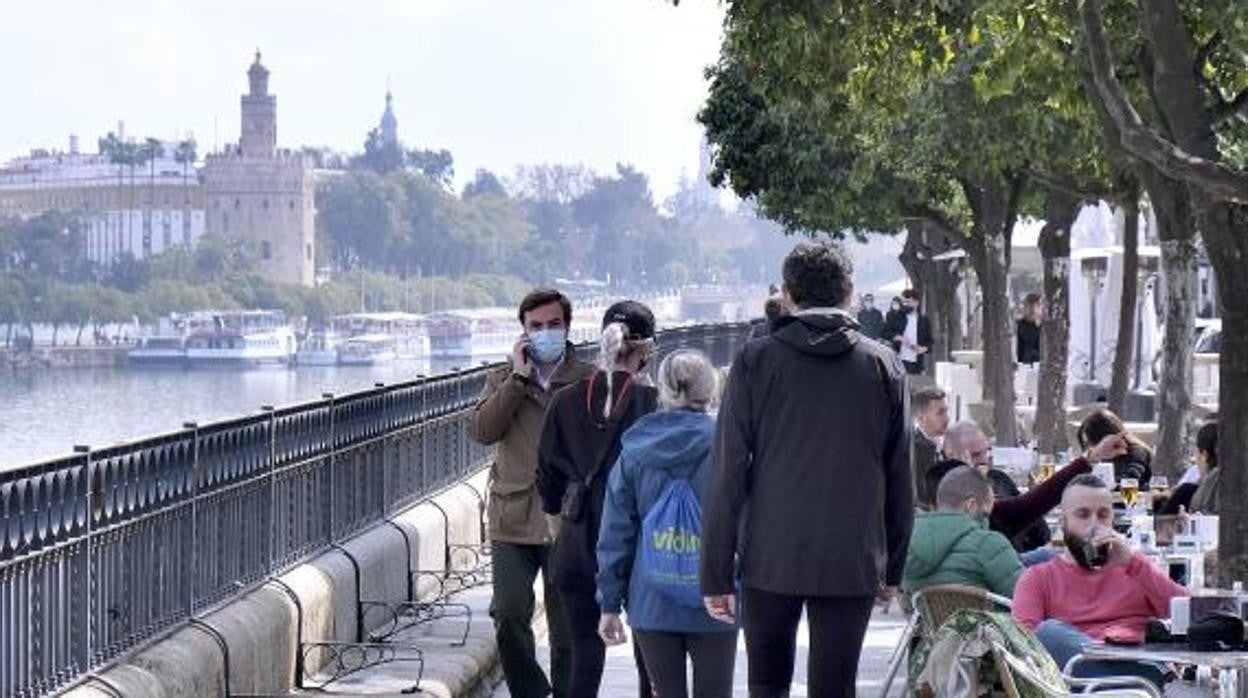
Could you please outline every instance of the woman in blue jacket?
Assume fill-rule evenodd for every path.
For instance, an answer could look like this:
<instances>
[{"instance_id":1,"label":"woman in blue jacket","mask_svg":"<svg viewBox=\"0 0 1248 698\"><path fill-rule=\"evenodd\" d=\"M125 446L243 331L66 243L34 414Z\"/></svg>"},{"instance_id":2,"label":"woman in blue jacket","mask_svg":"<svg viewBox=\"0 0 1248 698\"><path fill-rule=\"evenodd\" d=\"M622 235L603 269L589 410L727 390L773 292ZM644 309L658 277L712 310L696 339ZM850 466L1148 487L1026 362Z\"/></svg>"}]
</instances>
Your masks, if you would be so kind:
<instances>
[{"instance_id":1,"label":"woman in blue jacket","mask_svg":"<svg viewBox=\"0 0 1248 698\"><path fill-rule=\"evenodd\" d=\"M657 697L682 698L690 694L686 685L686 656L693 664L693 695L704 698L731 697L737 633L737 626L712 619L702 607L678 601L672 594L649 580L638 562L644 520L676 480L687 480L700 500L712 476L709 460L715 422L707 412L718 391L718 373L704 354L693 350L679 350L668 356L658 369L660 411L641 417L623 435L619 460L610 473L598 543L598 596L602 615L598 631L608 645L626 641L620 614L624 608Z\"/></svg>"}]
</instances>

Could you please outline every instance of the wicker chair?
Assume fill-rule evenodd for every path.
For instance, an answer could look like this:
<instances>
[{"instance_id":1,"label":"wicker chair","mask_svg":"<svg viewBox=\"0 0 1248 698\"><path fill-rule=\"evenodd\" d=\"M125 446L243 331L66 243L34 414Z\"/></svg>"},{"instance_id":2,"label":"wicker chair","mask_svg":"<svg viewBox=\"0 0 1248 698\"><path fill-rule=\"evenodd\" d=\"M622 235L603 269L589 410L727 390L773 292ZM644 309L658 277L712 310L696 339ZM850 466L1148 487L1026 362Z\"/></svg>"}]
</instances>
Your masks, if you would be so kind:
<instances>
[{"instance_id":1,"label":"wicker chair","mask_svg":"<svg viewBox=\"0 0 1248 698\"><path fill-rule=\"evenodd\" d=\"M957 584L932 585L915 593L912 599L914 610L890 658L888 671L880 694L881 698L887 698L890 688L907 655L915 635L930 637L955 612L962 609L997 610L1012 608L1010 600L980 588Z\"/></svg>"},{"instance_id":2,"label":"wicker chair","mask_svg":"<svg viewBox=\"0 0 1248 698\"><path fill-rule=\"evenodd\" d=\"M994 645L993 656L1007 698L1022 698L1021 688L1030 688L1029 695L1041 694L1048 698L1063 698L1084 695L1071 689L1090 689L1099 696L1122 698L1161 698L1162 694L1156 687L1145 679L1134 677L1117 677L1106 679L1081 679L1064 676L1066 685L1054 685L1043 677L1025 660L999 645Z\"/></svg>"},{"instance_id":3,"label":"wicker chair","mask_svg":"<svg viewBox=\"0 0 1248 698\"><path fill-rule=\"evenodd\" d=\"M1012 608L1011 600L980 588L958 584L943 584L930 586L916 593L914 599L915 608L918 615L918 632L929 636L937 631L957 610L972 609L989 611L998 610L1008 610Z\"/></svg>"}]
</instances>

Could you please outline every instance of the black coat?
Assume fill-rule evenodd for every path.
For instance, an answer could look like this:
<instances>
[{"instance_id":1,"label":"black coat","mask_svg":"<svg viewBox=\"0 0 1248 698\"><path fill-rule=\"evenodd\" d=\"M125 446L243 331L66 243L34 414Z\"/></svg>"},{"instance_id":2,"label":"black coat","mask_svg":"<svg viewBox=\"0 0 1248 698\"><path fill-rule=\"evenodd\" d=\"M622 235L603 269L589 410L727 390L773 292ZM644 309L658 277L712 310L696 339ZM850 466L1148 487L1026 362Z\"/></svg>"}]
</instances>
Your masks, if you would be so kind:
<instances>
[{"instance_id":1,"label":"black coat","mask_svg":"<svg viewBox=\"0 0 1248 698\"><path fill-rule=\"evenodd\" d=\"M933 467L941 458L937 445L924 434L919 428L915 427L913 431L911 461L915 485L916 497L916 504L923 508L932 509L936 508L936 490L940 480L932 478L929 474Z\"/></svg>"},{"instance_id":2,"label":"black coat","mask_svg":"<svg viewBox=\"0 0 1248 698\"><path fill-rule=\"evenodd\" d=\"M628 374L619 371L613 376L614 402L623 394L624 402L613 407L611 421L604 420L602 413L607 392L605 372L599 371L562 389L552 398L539 443L536 483L546 514L558 515L569 483L589 480L588 495L582 515L577 521L562 520L552 553L552 577L559 588L595 588L597 571L596 548L608 475L619 454L621 436L636 419L656 409L657 389L633 381L630 386Z\"/></svg>"},{"instance_id":3,"label":"black coat","mask_svg":"<svg viewBox=\"0 0 1248 698\"><path fill-rule=\"evenodd\" d=\"M859 324L859 329L862 334L872 339L879 340L883 335L885 327L885 320L881 311L875 308L860 310L857 315L857 319Z\"/></svg>"},{"instance_id":4,"label":"black coat","mask_svg":"<svg viewBox=\"0 0 1248 698\"><path fill-rule=\"evenodd\" d=\"M900 312L891 315L891 321L887 323L884 333L883 340L887 341L894 351L899 354L901 349L901 343L894 341L894 337L904 335L908 319L908 313ZM933 337L930 320L927 316L919 314L917 320L916 343L920 346L930 350L933 345ZM914 363L921 368L925 366L926 353L919 355Z\"/></svg>"},{"instance_id":5,"label":"black coat","mask_svg":"<svg viewBox=\"0 0 1248 698\"><path fill-rule=\"evenodd\" d=\"M905 371L895 355L881 344L864 339L847 313L795 315L779 321L768 339L749 343L734 361L720 413L712 456L714 468L711 490L703 507L701 584L704 595L734 593L737 550L741 549L741 570L745 586L775 593L820 596L866 596L877 591L881 583L900 583L914 515L914 490L910 459L910 429Z\"/></svg>"},{"instance_id":6,"label":"black coat","mask_svg":"<svg viewBox=\"0 0 1248 698\"><path fill-rule=\"evenodd\" d=\"M1019 319L1016 324L1016 358L1019 364L1034 364L1041 361L1041 326L1025 319Z\"/></svg>"},{"instance_id":7,"label":"black coat","mask_svg":"<svg viewBox=\"0 0 1248 698\"><path fill-rule=\"evenodd\" d=\"M1115 480L1120 481L1124 478L1136 478L1141 490L1146 490L1152 477L1151 464L1152 453L1145 447L1133 444L1128 447L1127 452L1113 460L1115 475Z\"/></svg>"}]
</instances>

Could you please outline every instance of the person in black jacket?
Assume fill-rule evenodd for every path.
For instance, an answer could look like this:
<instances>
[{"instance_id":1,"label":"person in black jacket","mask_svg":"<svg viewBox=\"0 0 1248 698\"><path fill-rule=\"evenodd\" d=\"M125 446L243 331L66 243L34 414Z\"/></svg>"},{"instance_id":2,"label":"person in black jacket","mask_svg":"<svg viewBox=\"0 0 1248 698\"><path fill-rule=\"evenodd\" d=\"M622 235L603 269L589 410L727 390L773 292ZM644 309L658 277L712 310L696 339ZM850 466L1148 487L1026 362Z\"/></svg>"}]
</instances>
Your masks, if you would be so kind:
<instances>
[{"instance_id":1,"label":"person in black jacket","mask_svg":"<svg viewBox=\"0 0 1248 698\"><path fill-rule=\"evenodd\" d=\"M605 659L605 645L598 633L600 610L595 596L597 568L596 549L608 477L620 451L620 436L640 417L657 409L657 390L638 379L655 350L655 320L649 308L635 301L622 301L611 306L604 315L599 370L556 393L549 408L539 444L536 482L544 511L561 519L551 556L552 579L558 589L571 643L569 697L597 696ZM637 654L642 695L649 695L649 680Z\"/></svg>"},{"instance_id":2,"label":"person in black jacket","mask_svg":"<svg viewBox=\"0 0 1248 698\"><path fill-rule=\"evenodd\" d=\"M883 335L885 327L885 319L881 311L874 306L874 295L869 293L863 296L857 315L857 319L860 326L860 332L871 339L880 340Z\"/></svg>"},{"instance_id":3,"label":"person in black jacket","mask_svg":"<svg viewBox=\"0 0 1248 698\"><path fill-rule=\"evenodd\" d=\"M1029 364L1033 365L1041 361L1041 331L1043 312L1043 304L1042 297L1037 293L1029 293L1024 300L1023 316L1016 322L1016 359L1019 364Z\"/></svg>"},{"instance_id":4,"label":"person in black jacket","mask_svg":"<svg viewBox=\"0 0 1248 698\"><path fill-rule=\"evenodd\" d=\"M902 295L902 311L892 315L892 321L886 329L884 335L900 358L908 374L917 375L924 373L926 356L933 346L933 335L929 318L921 314L920 295L916 289L906 289Z\"/></svg>"},{"instance_id":5,"label":"person in black jacket","mask_svg":"<svg viewBox=\"0 0 1248 698\"><path fill-rule=\"evenodd\" d=\"M747 646L750 696L789 696L795 657L795 638L803 608L808 616L811 644L808 656L808 694L822 697L853 696L859 658L874 599L890 599L901 579L915 512L905 371L893 351L862 336L849 309L852 297L852 261L839 245L830 241L799 243L784 262L784 292L796 311L780 321L768 339L748 343L733 363L717 427L711 487L703 507L700 585L709 614L724 621L735 620L737 612L737 551L740 543L742 617Z\"/></svg>"},{"instance_id":6,"label":"person in black jacket","mask_svg":"<svg viewBox=\"0 0 1248 698\"><path fill-rule=\"evenodd\" d=\"M911 406L915 421L912 437L912 452L911 461L915 479L916 503L920 509L931 510L936 509L936 491L939 485L939 478L933 481L926 474L941 458L941 445L949 424L947 397L944 391L934 386L918 389L912 396Z\"/></svg>"},{"instance_id":7,"label":"person in black jacket","mask_svg":"<svg viewBox=\"0 0 1248 698\"><path fill-rule=\"evenodd\" d=\"M764 305L764 318L753 325L749 338L750 340L761 338L767 336L779 318L783 316L786 312L782 299L777 296L774 296L767 299Z\"/></svg>"},{"instance_id":8,"label":"person in black jacket","mask_svg":"<svg viewBox=\"0 0 1248 698\"><path fill-rule=\"evenodd\" d=\"M1136 436L1127 431L1121 419L1109 409L1099 408L1090 413L1081 423L1077 436L1081 448L1089 449L1108 436L1121 434L1125 437L1128 445L1126 453L1113 459L1115 480L1119 481L1125 478L1134 478L1142 489L1148 488L1152 475L1151 466L1152 450ZM1106 483L1112 489L1116 483Z\"/></svg>"}]
</instances>

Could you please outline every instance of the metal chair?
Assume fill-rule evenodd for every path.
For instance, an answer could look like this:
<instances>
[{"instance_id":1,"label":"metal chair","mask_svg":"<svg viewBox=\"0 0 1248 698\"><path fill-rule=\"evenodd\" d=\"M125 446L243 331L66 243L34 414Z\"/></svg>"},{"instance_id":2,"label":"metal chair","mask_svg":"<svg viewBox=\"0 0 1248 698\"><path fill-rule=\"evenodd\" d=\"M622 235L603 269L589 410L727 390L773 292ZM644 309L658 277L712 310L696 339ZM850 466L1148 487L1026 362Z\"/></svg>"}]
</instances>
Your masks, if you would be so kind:
<instances>
[{"instance_id":1,"label":"metal chair","mask_svg":"<svg viewBox=\"0 0 1248 698\"><path fill-rule=\"evenodd\" d=\"M963 609L994 610L1009 609L1013 606L1009 599L980 588L958 584L932 585L915 593L911 599L914 609L890 658L888 671L880 694L881 698L886 698L900 668L917 633L920 637L932 635L955 612Z\"/></svg>"},{"instance_id":2,"label":"metal chair","mask_svg":"<svg viewBox=\"0 0 1248 698\"><path fill-rule=\"evenodd\" d=\"M1071 689L1090 689L1100 696L1120 698L1161 698L1161 691L1146 679L1135 677L1121 677L1090 679L1081 679L1063 675L1065 685L1055 685L1039 673L1030 663L998 644L993 645L993 655L999 676L1007 698L1022 698L1021 688L1026 687L1039 692L1047 698L1063 698L1082 695ZM1104 685L1106 690L1096 690Z\"/></svg>"}]
</instances>

